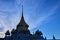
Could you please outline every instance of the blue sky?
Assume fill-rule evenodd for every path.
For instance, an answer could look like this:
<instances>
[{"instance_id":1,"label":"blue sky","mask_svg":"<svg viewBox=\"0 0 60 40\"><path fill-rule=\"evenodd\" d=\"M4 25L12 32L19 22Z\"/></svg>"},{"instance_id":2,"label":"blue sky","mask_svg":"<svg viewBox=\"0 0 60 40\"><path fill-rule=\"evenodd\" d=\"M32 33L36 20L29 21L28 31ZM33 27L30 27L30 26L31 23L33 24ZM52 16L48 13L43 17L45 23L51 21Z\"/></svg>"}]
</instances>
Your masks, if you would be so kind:
<instances>
[{"instance_id":1,"label":"blue sky","mask_svg":"<svg viewBox=\"0 0 60 40\"><path fill-rule=\"evenodd\" d=\"M29 27L29 29L31 32L32 33L39 29L41 31L42 31L44 38L46 36L48 38L52 38L52 37L54 34L56 38L60 38L60 30L59 32L60 28L60 0L24 0L23 3L23 9L25 21L28 23ZM10 32L13 28L16 28L16 26L20 20L21 16L22 6L21 7L22 3L21 5L22 1L22 0L0 0L0 34L3 33L4 34L6 30L8 30L9 28Z\"/></svg>"}]
</instances>

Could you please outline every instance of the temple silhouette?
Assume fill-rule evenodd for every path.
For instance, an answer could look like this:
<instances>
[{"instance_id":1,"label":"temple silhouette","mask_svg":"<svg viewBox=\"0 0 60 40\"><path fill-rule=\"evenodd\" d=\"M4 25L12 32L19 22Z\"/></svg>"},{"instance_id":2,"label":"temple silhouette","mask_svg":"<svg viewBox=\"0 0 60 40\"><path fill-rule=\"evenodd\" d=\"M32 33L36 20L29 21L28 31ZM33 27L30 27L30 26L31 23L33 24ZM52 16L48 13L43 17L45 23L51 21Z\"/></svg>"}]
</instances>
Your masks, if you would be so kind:
<instances>
[{"instance_id":1,"label":"temple silhouette","mask_svg":"<svg viewBox=\"0 0 60 40\"><path fill-rule=\"evenodd\" d=\"M35 34L31 34L29 28L28 30L29 25L25 22L23 14L23 10L22 9L22 14L20 22L17 24L16 29L12 29L11 34L9 30L6 31L4 40L44 40L44 39L43 35L41 31L37 30Z\"/></svg>"},{"instance_id":2,"label":"temple silhouette","mask_svg":"<svg viewBox=\"0 0 60 40\"><path fill-rule=\"evenodd\" d=\"M46 37L43 37L43 33L39 30L35 30L37 31L33 34L31 34L29 28L28 30L29 25L25 22L23 14L23 7L22 10L22 14L20 22L17 24L16 29L12 29L11 33L9 30L6 31L5 36L4 38L0 38L0 40L47 40ZM56 40L54 36L53 35L53 40Z\"/></svg>"}]
</instances>

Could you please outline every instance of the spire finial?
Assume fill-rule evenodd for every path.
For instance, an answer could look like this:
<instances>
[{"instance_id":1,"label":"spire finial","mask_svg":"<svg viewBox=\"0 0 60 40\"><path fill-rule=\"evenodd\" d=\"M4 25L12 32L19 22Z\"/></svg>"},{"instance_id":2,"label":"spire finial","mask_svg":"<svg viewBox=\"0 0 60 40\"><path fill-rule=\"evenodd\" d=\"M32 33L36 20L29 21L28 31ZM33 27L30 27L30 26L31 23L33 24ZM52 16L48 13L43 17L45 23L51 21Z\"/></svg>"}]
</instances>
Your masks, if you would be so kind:
<instances>
[{"instance_id":1,"label":"spire finial","mask_svg":"<svg viewBox=\"0 0 60 40\"><path fill-rule=\"evenodd\" d=\"M23 13L23 4L22 6L22 15Z\"/></svg>"},{"instance_id":2,"label":"spire finial","mask_svg":"<svg viewBox=\"0 0 60 40\"><path fill-rule=\"evenodd\" d=\"M22 1L21 5L22 3L22 17L23 15L23 0Z\"/></svg>"}]
</instances>

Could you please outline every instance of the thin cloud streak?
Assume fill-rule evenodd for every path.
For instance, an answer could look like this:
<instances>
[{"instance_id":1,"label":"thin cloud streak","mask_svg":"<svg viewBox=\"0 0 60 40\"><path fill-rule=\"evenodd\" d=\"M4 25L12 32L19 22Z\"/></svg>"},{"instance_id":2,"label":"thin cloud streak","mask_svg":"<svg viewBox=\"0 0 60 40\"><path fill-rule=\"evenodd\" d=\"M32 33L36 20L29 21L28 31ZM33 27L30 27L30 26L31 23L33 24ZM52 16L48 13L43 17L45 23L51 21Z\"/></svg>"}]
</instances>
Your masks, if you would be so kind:
<instances>
[{"instance_id":1,"label":"thin cloud streak","mask_svg":"<svg viewBox=\"0 0 60 40\"><path fill-rule=\"evenodd\" d=\"M37 26L42 24L43 22L44 21L50 17L50 16L54 15L55 11L58 7L58 5L55 6L55 7L48 12L49 13L37 19L34 23L30 23L30 25L29 29L31 30L37 27ZM45 11L44 13L46 13Z\"/></svg>"},{"instance_id":2,"label":"thin cloud streak","mask_svg":"<svg viewBox=\"0 0 60 40\"><path fill-rule=\"evenodd\" d=\"M20 6L22 6L20 5L20 0L14 0L14 2L15 4L13 5L13 2L12 2L12 5L10 5L5 3L4 5L3 1L2 2L0 2L0 6L2 4L2 6L0 7L0 27L3 27L4 28L4 31L1 32L5 33L6 30L10 30L11 31L14 28L15 28L19 21L20 21L20 17L22 16L20 15ZM42 15L41 17L37 17L35 16L35 18L37 18L37 20L35 20L31 17L31 15L29 15L28 19L24 19L27 20L28 23L29 25L29 29L32 30L37 27L38 25L41 25L43 22L44 21L53 15L53 16L56 9L58 8L58 5L57 4L54 6L54 8L51 8L51 9L47 10L46 11L48 11L48 12L46 12L42 10L41 14L45 14L45 15ZM32 10L32 12L30 12L30 13L34 13L35 12L35 14L34 15L36 15L38 13L34 11L37 11L38 5L40 4L39 8L41 6L41 8L46 0L43 1L41 0L42 1L42 3L39 3L39 4L34 2L28 4L28 9L30 9L29 11L31 11ZM31 18L31 20L28 21L29 18ZM9 3L11 3L10 1ZM45 13L47 13L46 15ZM9 14L11 14L10 16ZM30 6L29 5L30 4ZM31 4L33 4L31 5ZM33 11L33 10L35 10ZM31 0L32 1L32 0ZM34 1L34 0L33 0ZM36 1L36 0L35 0ZM29 1L30 2L30 1ZM27 3L27 2L26 2ZM51 6L52 7L52 6ZM26 8L27 9L27 8ZM28 10L27 10L28 11ZM39 10L38 10L39 11ZM29 13L29 12L28 12ZM27 16L26 16L27 17ZM33 20L33 21L32 21Z\"/></svg>"}]
</instances>

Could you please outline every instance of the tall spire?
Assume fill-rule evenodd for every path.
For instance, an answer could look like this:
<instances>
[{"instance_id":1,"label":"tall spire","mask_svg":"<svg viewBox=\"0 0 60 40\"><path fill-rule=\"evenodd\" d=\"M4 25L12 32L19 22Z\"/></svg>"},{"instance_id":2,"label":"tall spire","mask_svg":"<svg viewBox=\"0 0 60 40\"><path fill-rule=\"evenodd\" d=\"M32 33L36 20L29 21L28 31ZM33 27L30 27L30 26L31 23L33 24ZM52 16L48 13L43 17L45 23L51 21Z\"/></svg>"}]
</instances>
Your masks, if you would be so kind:
<instances>
[{"instance_id":1,"label":"tall spire","mask_svg":"<svg viewBox=\"0 0 60 40\"><path fill-rule=\"evenodd\" d=\"M25 22L23 14L23 4L22 7L22 14L21 19L18 25L17 26L29 27L27 26L29 25Z\"/></svg>"},{"instance_id":2,"label":"tall spire","mask_svg":"<svg viewBox=\"0 0 60 40\"><path fill-rule=\"evenodd\" d=\"M23 4L22 6L22 16L23 14Z\"/></svg>"},{"instance_id":3,"label":"tall spire","mask_svg":"<svg viewBox=\"0 0 60 40\"><path fill-rule=\"evenodd\" d=\"M22 6L22 17L20 18L24 18L23 15L23 4Z\"/></svg>"},{"instance_id":4,"label":"tall spire","mask_svg":"<svg viewBox=\"0 0 60 40\"><path fill-rule=\"evenodd\" d=\"M23 0L22 0L22 4L21 2L22 8L22 18L23 16Z\"/></svg>"}]
</instances>

